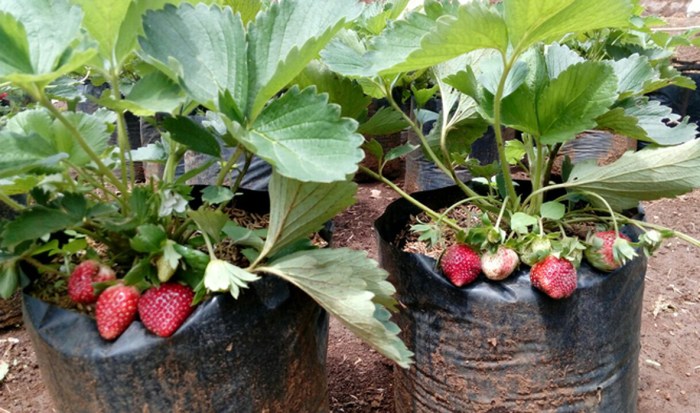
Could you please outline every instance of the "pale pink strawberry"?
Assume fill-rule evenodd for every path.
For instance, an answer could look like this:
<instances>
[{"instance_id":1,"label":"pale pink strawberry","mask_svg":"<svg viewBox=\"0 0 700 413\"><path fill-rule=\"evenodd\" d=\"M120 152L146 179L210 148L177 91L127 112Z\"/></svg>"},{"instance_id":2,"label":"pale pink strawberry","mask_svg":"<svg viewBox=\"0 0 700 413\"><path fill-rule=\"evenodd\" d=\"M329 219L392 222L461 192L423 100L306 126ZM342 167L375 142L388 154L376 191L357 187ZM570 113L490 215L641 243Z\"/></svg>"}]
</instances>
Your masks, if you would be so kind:
<instances>
[{"instance_id":1,"label":"pale pink strawberry","mask_svg":"<svg viewBox=\"0 0 700 413\"><path fill-rule=\"evenodd\" d=\"M500 245L496 252L485 252L481 258L481 267L482 271L487 278L498 281L506 278L511 275L521 262L517 254L513 249Z\"/></svg>"},{"instance_id":2,"label":"pale pink strawberry","mask_svg":"<svg viewBox=\"0 0 700 413\"><path fill-rule=\"evenodd\" d=\"M530 277L532 285L552 298L557 299L565 298L571 296L577 287L577 274L576 270L571 262L563 258L558 258L550 254L543 260L537 263L531 268Z\"/></svg>"},{"instance_id":3,"label":"pale pink strawberry","mask_svg":"<svg viewBox=\"0 0 700 413\"><path fill-rule=\"evenodd\" d=\"M148 330L161 337L168 337L174 333L184 322L187 319L194 309L192 302L194 298L194 292L190 287L176 283L165 283L157 287L151 288L144 293L138 303L138 309L141 320L144 325Z\"/></svg>"},{"instance_id":4,"label":"pale pink strawberry","mask_svg":"<svg viewBox=\"0 0 700 413\"><path fill-rule=\"evenodd\" d=\"M444 274L455 286L460 287L475 281L481 271L481 261L479 255L467 245L461 244L454 244L447 248L440 261L440 265Z\"/></svg>"},{"instance_id":5,"label":"pale pink strawberry","mask_svg":"<svg viewBox=\"0 0 700 413\"><path fill-rule=\"evenodd\" d=\"M75 303L90 304L98 300L94 290L93 283L105 282L116 279L114 271L106 265L103 265L94 260L86 260L75 267L68 281L68 295Z\"/></svg>"},{"instance_id":6,"label":"pale pink strawberry","mask_svg":"<svg viewBox=\"0 0 700 413\"><path fill-rule=\"evenodd\" d=\"M120 284L116 284L104 290L97 300L96 311L96 318L99 334L106 340L113 340L120 336L129 326L135 319L137 312L140 293L136 287Z\"/></svg>"}]
</instances>

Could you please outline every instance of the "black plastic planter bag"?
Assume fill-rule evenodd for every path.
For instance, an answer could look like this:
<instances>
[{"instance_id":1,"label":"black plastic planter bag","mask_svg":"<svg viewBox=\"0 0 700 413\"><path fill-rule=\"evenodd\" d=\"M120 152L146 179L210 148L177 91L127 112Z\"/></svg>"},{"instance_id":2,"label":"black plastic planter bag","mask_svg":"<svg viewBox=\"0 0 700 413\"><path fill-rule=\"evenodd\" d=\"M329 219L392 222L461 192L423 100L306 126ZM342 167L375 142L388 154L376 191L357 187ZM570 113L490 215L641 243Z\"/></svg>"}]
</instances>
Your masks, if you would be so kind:
<instances>
[{"instance_id":1,"label":"black plastic planter bag","mask_svg":"<svg viewBox=\"0 0 700 413\"><path fill-rule=\"evenodd\" d=\"M415 363L410 370L395 369L395 400L397 412L626 412L636 412L641 318L646 258L639 257L613 273L601 273L584 263L578 270L578 288L572 297L560 301L554 300L535 290L530 284L528 267L523 265L519 271L504 281L492 282L482 277L468 287L456 288L443 277L432 258L404 252L392 243L396 236L417 209L404 200L398 200L389 206L375 224L378 235L380 263L392 275L402 307L397 319L404 341L415 354ZM464 195L455 186L416 194L417 199L435 209L450 205Z\"/></svg>"},{"instance_id":2,"label":"black plastic planter bag","mask_svg":"<svg viewBox=\"0 0 700 413\"><path fill-rule=\"evenodd\" d=\"M327 412L329 408L327 396L326 357L328 333L328 314L302 291L278 278L268 276L255 282L236 301L228 294L218 295L200 304L175 334L168 338L160 338L147 331L137 320L114 342L107 342L98 335L94 319L86 315L51 305L25 294L23 303L24 321L34 346L45 383L59 412L111 413L162 412L231 412L240 413L279 412ZM259 200L258 206L265 208L265 200Z\"/></svg>"}]
</instances>

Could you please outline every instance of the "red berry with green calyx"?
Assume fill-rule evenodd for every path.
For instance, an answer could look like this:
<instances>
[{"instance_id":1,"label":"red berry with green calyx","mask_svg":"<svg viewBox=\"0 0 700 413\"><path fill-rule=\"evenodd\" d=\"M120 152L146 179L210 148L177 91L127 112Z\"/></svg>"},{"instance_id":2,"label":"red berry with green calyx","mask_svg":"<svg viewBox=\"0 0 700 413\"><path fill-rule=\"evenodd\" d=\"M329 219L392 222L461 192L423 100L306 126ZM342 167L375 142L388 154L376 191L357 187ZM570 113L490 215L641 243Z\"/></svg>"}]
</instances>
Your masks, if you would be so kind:
<instances>
[{"instance_id":1,"label":"red berry with green calyx","mask_svg":"<svg viewBox=\"0 0 700 413\"><path fill-rule=\"evenodd\" d=\"M129 326L135 319L138 309L138 305L140 293L137 287L118 284L107 288L100 295L97 301L96 310L96 318L99 334L106 340L113 340L120 336Z\"/></svg>"},{"instance_id":2,"label":"red berry with green calyx","mask_svg":"<svg viewBox=\"0 0 700 413\"><path fill-rule=\"evenodd\" d=\"M489 279L498 281L506 278L511 275L520 263L519 257L513 249L503 246L499 246L496 252L487 252L482 255L481 260L482 265L481 269L485 276Z\"/></svg>"},{"instance_id":3,"label":"red berry with green calyx","mask_svg":"<svg viewBox=\"0 0 700 413\"><path fill-rule=\"evenodd\" d=\"M557 258L556 256L550 255L543 260L537 263L531 268L530 275L531 284L536 288L543 292L550 297L556 299L561 299L571 296L577 287L577 274L576 270L571 262L563 258Z\"/></svg>"},{"instance_id":4,"label":"red berry with green calyx","mask_svg":"<svg viewBox=\"0 0 700 413\"><path fill-rule=\"evenodd\" d=\"M94 260L86 260L75 267L68 281L68 294L72 301L83 304L91 304L98 300L92 283L104 282L116 279L114 271L106 265L103 265Z\"/></svg>"},{"instance_id":5,"label":"red berry with green calyx","mask_svg":"<svg viewBox=\"0 0 700 413\"><path fill-rule=\"evenodd\" d=\"M151 288L144 293L138 303L138 309L141 320L144 325L148 330L161 337L169 337L182 325L195 308L191 305L195 295L191 287L176 283L165 283L157 287Z\"/></svg>"},{"instance_id":6,"label":"red berry with green calyx","mask_svg":"<svg viewBox=\"0 0 700 413\"><path fill-rule=\"evenodd\" d=\"M587 260L593 267L602 271L613 271L621 266L625 263L624 259L615 260L614 248L616 240L619 238L628 243L632 240L624 234L618 233L612 230L593 233L587 240L588 246L584 253ZM633 247L629 246L630 250Z\"/></svg>"},{"instance_id":7,"label":"red berry with green calyx","mask_svg":"<svg viewBox=\"0 0 700 413\"><path fill-rule=\"evenodd\" d=\"M460 287L475 281L481 271L481 260L478 254L468 246L463 244L454 244L447 248L441 259L440 264L442 270L445 275L455 286Z\"/></svg>"}]
</instances>

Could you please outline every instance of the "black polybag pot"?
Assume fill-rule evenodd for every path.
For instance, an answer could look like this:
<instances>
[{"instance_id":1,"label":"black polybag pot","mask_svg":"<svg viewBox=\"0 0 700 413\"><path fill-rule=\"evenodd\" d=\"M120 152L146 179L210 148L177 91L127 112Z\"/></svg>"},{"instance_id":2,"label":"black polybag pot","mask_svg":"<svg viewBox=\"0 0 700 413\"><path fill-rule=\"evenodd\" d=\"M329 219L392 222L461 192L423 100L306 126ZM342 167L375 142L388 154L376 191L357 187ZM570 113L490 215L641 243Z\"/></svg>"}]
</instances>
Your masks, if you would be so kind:
<instances>
[{"instance_id":1,"label":"black polybag pot","mask_svg":"<svg viewBox=\"0 0 700 413\"><path fill-rule=\"evenodd\" d=\"M529 282L529 268L525 265L503 282L492 282L482 277L468 287L456 288L443 277L433 258L404 252L393 242L411 215L420 212L405 200L401 199L391 204L374 225L378 235L380 265L391 274L401 306L396 320L402 332L402 339L415 354L415 363L410 370L395 369L395 403L397 412L635 412L637 403L638 368L642 303L647 258L641 255L613 273L602 273L583 263L578 270L578 287L571 298L556 301L535 290ZM455 186L413 195L420 201L433 208L448 206L464 196Z\"/></svg>"},{"instance_id":2,"label":"black polybag pot","mask_svg":"<svg viewBox=\"0 0 700 413\"><path fill-rule=\"evenodd\" d=\"M329 408L327 394L326 359L328 332L328 314L302 291L278 278L268 276L253 283L236 301L228 294L217 295L200 304L186 322L170 338L160 338L147 331L137 320L113 343L100 339L94 319L86 315L56 307L25 294L23 304L24 322L33 344L44 381L59 412L126 412L327 412ZM258 205L265 204L265 200L253 201Z\"/></svg>"}]
</instances>

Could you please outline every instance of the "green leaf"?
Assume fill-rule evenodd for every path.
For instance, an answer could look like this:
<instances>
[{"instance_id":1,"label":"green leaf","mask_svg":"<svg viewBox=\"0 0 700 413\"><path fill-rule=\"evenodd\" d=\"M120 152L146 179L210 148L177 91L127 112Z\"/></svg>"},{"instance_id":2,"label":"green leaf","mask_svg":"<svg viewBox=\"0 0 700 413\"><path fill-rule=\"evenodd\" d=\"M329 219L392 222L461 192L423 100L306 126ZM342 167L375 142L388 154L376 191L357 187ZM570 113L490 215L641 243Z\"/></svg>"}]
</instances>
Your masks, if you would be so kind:
<instances>
[{"instance_id":1,"label":"green leaf","mask_svg":"<svg viewBox=\"0 0 700 413\"><path fill-rule=\"evenodd\" d=\"M17 270L16 262L11 261L3 263L0 267L0 298L5 300L10 299L15 292L19 284L19 273ZM2 381L1 377L0 381Z\"/></svg>"},{"instance_id":2,"label":"green leaf","mask_svg":"<svg viewBox=\"0 0 700 413\"><path fill-rule=\"evenodd\" d=\"M228 221L228 217L221 211L208 209L202 207L196 211L189 211L188 216L193 219L200 229L208 235L215 242L219 242L221 239L221 232Z\"/></svg>"},{"instance_id":3,"label":"green leaf","mask_svg":"<svg viewBox=\"0 0 700 413\"><path fill-rule=\"evenodd\" d=\"M246 25L250 22L253 21L257 14L262 10L263 4L263 0L224 0L223 3L232 7L233 11L240 14L244 25Z\"/></svg>"},{"instance_id":4,"label":"green leaf","mask_svg":"<svg viewBox=\"0 0 700 413\"><path fill-rule=\"evenodd\" d=\"M322 249L310 251L304 251L284 257L259 270L274 274L297 286L310 296L354 333L381 353L405 368L409 366L412 354L398 337L398 328L390 319L390 314L385 307L394 308L395 302L391 296L395 291L393 286L386 281L387 273L378 267L376 262L368 258L366 252L354 251L347 249Z\"/></svg>"},{"instance_id":5,"label":"green leaf","mask_svg":"<svg viewBox=\"0 0 700 413\"><path fill-rule=\"evenodd\" d=\"M559 77L544 88L538 99L537 106L540 135L540 139L543 144L553 144L573 139L575 135L596 125L595 119L606 112L615 101L616 97L617 81L612 69L604 63L592 62L585 62L571 66L561 73Z\"/></svg>"},{"instance_id":6,"label":"green leaf","mask_svg":"<svg viewBox=\"0 0 700 413\"><path fill-rule=\"evenodd\" d=\"M391 107L385 106L379 109L369 120L360 125L357 131L364 135L370 135L372 136L394 134L410 126L401 113L400 113Z\"/></svg>"},{"instance_id":7,"label":"green leaf","mask_svg":"<svg viewBox=\"0 0 700 413\"><path fill-rule=\"evenodd\" d=\"M517 212L511 216L510 226L512 230L520 234L525 234L529 233L529 229L527 228L537 225L538 221L535 217L521 212Z\"/></svg>"},{"instance_id":8,"label":"green leaf","mask_svg":"<svg viewBox=\"0 0 700 413\"><path fill-rule=\"evenodd\" d=\"M565 205L559 202L547 202L542 204L540 208L540 213L541 217L547 219L555 221L559 221L564 217L566 210Z\"/></svg>"},{"instance_id":9,"label":"green leaf","mask_svg":"<svg viewBox=\"0 0 700 413\"><path fill-rule=\"evenodd\" d=\"M175 251L182 256L184 263L178 270L176 276L180 279L185 281L190 287L195 288L200 284L204 276L206 268L210 260L209 255L196 249L181 245L175 243L174 247Z\"/></svg>"},{"instance_id":10,"label":"green leaf","mask_svg":"<svg viewBox=\"0 0 700 413\"><path fill-rule=\"evenodd\" d=\"M327 103L326 96L316 94L313 87L300 91L294 87L280 98L272 102L257 119L248 133L241 131L240 139L257 155L275 167L276 171L285 176L303 181L324 182L343 180L357 169L357 163L364 157L360 147L363 141L363 137L355 132L357 124L354 120L340 118L340 108Z\"/></svg>"},{"instance_id":11,"label":"green leaf","mask_svg":"<svg viewBox=\"0 0 700 413\"><path fill-rule=\"evenodd\" d=\"M626 93L633 94L640 94L644 92L645 85L654 75L654 71L647 57L641 56L636 53L626 58L611 63L618 80L617 92L620 94Z\"/></svg>"},{"instance_id":12,"label":"green leaf","mask_svg":"<svg viewBox=\"0 0 700 413\"><path fill-rule=\"evenodd\" d=\"M218 158L221 156L221 148L217 138L206 129L188 117L184 116L178 116L176 117L166 118L163 122L164 128L170 132L172 140L187 146L192 150Z\"/></svg>"},{"instance_id":13,"label":"green leaf","mask_svg":"<svg viewBox=\"0 0 700 413\"><path fill-rule=\"evenodd\" d=\"M329 97L329 102L337 104L341 107L341 116L357 119L366 111L371 102L371 98L364 93L362 87L358 83L329 70L325 65L316 60L308 64L294 82L302 89L315 85L318 93L327 93Z\"/></svg>"},{"instance_id":14,"label":"green leaf","mask_svg":"<svg viewBox=\"0 0 700 413\"><path fill-rule=\"evenodd\" d=\"M124 278L124 282L128 285L135 285L155 278L155 268L151 264L149 259L140 259L133 265L131 267L127 273Z\"/></svg>"},{"instance_id":15,"label":"green leaf","mask_svg":"<svg viewBox=\"0 0 700 413\"><path fill-rule=\"evenodd\" d=\"M289 0L279 3L273 3L266 12L258 14L254 22L249 27L248 60L250 64L248 102L245 112L250 119L255 119L269 100L297 76L312 59L316 58L318 54L347 21L352 20L360 14L362 8L360 3L343 0L327 0L320 2L313 2L302 0Z\"/></svg>"},{"instance_id":16,"label":"green leaf","mask_svg":"<svg viewBox=\"0 0 700 413\"><path fill-rule=\"evenodd\" d=\"M136 252L151 253L160 252L167 239L167 235L165 231L161 226L153 224L145 224L137 227L137 234L130 241L130 245Z\"/></svg>"},{"instance_id":17,"label":"green leaf","mask_svg":"<svg viewBox=\"0 0 700 413\"><path fill-rule=\"evenodd\" d=\"M240 17L227 8L223 10L215 6L209 7L201 3L194 7L188 4L184 4L177 8L169 4L162 10L147 12L144 18L145 37L140 38L140 43L149 61L172 78L177 78L191 97L198 102L210 108L215 104L221 90L228 90L240 105L245 105L248 94L248 58L246 50L246 33Z\"/></svg>"},{"instance_id":18,"label":"green leaf","mask_svg":"<svg viewBox=\"0 0 700 413\"><path fill-rule=\"evenodd\" d=\"M631 0L608 0L604 1L594 0L504 0L504 14L507 25L511 43L517 52L525 50L531 45L541 42L548 43L559 40L568 33L577 33L605 28L626 27L633 10Z\"/></svg>"},{"instance_id":19,"label":"green leaf","mask_svg":"<svg viewBox=\"0 0 700 413\"><path fill-rule=\"evenodd\" d=\"M149 161L150 162L159 162L163 163L167 161L168 155L163 146L161 142L157 142L139 148L130 152L130 156L132 161L137 162Z\"/></svg>"},{"instance_id":20,"label":"green leaf","mask_svg":"<svg viewBox=\"0 0 700 413\"><path fill-rule=\"evenodd\" d=\"M11 15L0 11L0 78L4 75L16 72L28 73L33 70L29 54L29 47L24 27Z\"/></svg>"},{"instance_id":21,"label":"green leaf","mask_svg":"<svg viewBox=\"0 0 700 413\"><path fill-rule=\"evenodd\" d=\"M508 140L505 144L505 148L506 162L511 165L516 165L519 161L523 160L526 154L526 150L524 145L522 141L513 139L515 140Z\"/></svg>"},{"instance_id":22,"label":"green leaf","mask_svg":"<svg viewBox=\"0 0 700 413\"><path fill-rule=\"evenodd\" d=\"M362 147L368 153L372 155L379 160L383 159L384 155L384 150L382 146L376 139L373 138L365 142Z\"/></svg>"},{"instance_id":23,"label":"green leaf","mask_svg":"<svg viewBox=\"0 0 700 413\"><path fill-rule=\"evenodd\" d=\"M396 159L400 158L410 153L419 148L419 146L407 142L407 143L393 148L387 152L385 159L386 162Z\"/></svg>"},{"instance_id":24,"label":"green leaf","mask_svg":"<svg viewBox=\"0 0 700 413\"><path fill-rule=\"evenodd\" d=\"M14 246L25 241L37 239L45 235L65 229L80 224L80 220L76 220L72 215L62 211L41 206L36 206L29 209L25 210L18 216L14 220L9 222L4 228L1 239L2 239L1 246L6 247Z\"/></svg>"},{"instance_id":25,"label":"green leaf","mask_svg":"<svg viewBox=\"0 0 700 413\"><path fill-rule=\"evenodd\" d=\"M78 166L87 165L91 160L87 153L82 149L68 129L59 120L52 120L48 112L42 109L28 110L18 114L7 123L6 129L0 132L0 141L3 146L3 152L0 156L0 166L4 159L11 160L15 158L19 158L29 162L43 160L58 155L66 154L70 162ZM64 117L79 131L93 151L99 154L107 149L110 135L107 125L99 114L92 115L84 113L65 112Z\"/></svg>"},{"instance_id":26,"label":"green leaf","mask_svg":"<svg viewBox=\"0 0 700 413\"><path fill-rule=\"evenodd\" d=\"M672 113L672 109L657 101L647 100L638 102L634 105L626 108L615 108L597 119L598 128L611 130L618 134L631 138L666 146L680 144L695 139L697 132L697 125L689 122L689 117L682 118Z\"/></svg>"},{"instance_id":27,"label":"green leaf","mask_svg":"<svg viewBox=\"0 0 700 413\"><path fill-rule=\"evenodd\" d=\"M209 203L213 205L221 204L229 201L234 198L234 193L230 189L226 187L216 186L207 186L202 192L202 200Z\"/></svg>"},{"instance_id":28,"label":"green leaf","mask_svg":"<svg viewBox=\"0 0 700 413\"><path fill-rule=\"evenodd\" d=\"M114 100L110 94L99 100L99 104L116 109L127 110L138 116L149 116L153 115L157 112L171 113L184 102L184 97L181 88L165 75L159 72L154 72L143 77L133 86L126 99L118 100Z\"/></svg>"},{"instance_id":29,"label":"green leaf","mask_svg":"<svg viewBox=\"0 0 700 413\"><path fill-rule=\"evenodd\" d=\"M574 166L568 181L563 184L568 190L576 192L589 191L604 197L613 208L620 210L637 207L639 201L678 196L700 186L700 176L697 172L700 167L700 140L694 140L681 145L659 148L649 148L636 152L628 152L612 164L598 167L595 163L581 163ZM597 202L594 198L588 198L593 202Z\"/></svg>"},{"instance_id":30,"label":"green leaf","mask_svg":"<svg viewBox=\"0 0 700 413\"><path fill-rule=\"evenodd\" d=\"M119 35L122 24L127 15L131 2L127 1L104 1L82 0L73 0L73 2L79 5L82 9L85 15L83 22L84 27L97 43L99 52L102 58L109 62L114 58ZM118 67L119 62L112 62L116 64L115 68Z\"/></svg>"},{"instance_id":31,"label":"green leaf","mask_svg":"<svg viewBox=\"0 0 700 413\"><path fill-rule=\"evenodd\" d=\"M321 229L324 223L355 202L354 198L357 188L356 184L344 181L332 183L308 183L286 178L274 172L269 184L269 192L276 195L271 197L270 220L267 238L263 255L273 254L288 245Z\"/></svg>"},{"instance_id":32,"label":"green leaf","mask_svg":"<svg viewBox=\"0 0 700 413\"><path fill-rule=\"evenodd\" d=\"M0 5L0 22L3 28L0 35L5 41L0 42L0 55L8 55L0 60L0 77L21 84L37 82L43 86L55 79L80 67L95 54L95 50L82 51L71 47L78 42L83 14L79 7L71 5L68 0L1 0ZM11 20L6 14L14 16ZM21 30L17 22L25 29Z\"/></svg>"},{"instance_id":33,"label":"green leaf","mask_svg":"<svg viewBox=\"0 0 700 413\"><path fill-rule=\"evenodd\" d=\"M228 221L223 228L223 231L235 244L252 247L259 251L263 249L264 245L264 241L260 236L256 234L256 231L240 226L231 221Z\"/></svg>"},{"instance_id":34,"label":"green leaf","mask_svg":"<svg viewBox=\"0 0 700 413\"><path fill-rule=\"evenodd\" d=\"M582 63L584 59L568 47L557 43L553 43L547 47L547 52L545 56L545 61L549 79L554 79L558 78L560 74L570 67L578 63Z\"/></svg>"}]
</instances>

